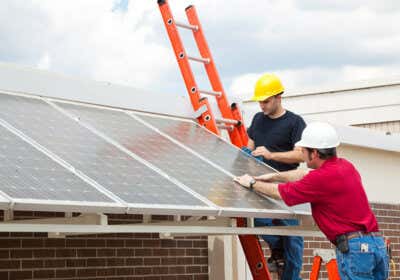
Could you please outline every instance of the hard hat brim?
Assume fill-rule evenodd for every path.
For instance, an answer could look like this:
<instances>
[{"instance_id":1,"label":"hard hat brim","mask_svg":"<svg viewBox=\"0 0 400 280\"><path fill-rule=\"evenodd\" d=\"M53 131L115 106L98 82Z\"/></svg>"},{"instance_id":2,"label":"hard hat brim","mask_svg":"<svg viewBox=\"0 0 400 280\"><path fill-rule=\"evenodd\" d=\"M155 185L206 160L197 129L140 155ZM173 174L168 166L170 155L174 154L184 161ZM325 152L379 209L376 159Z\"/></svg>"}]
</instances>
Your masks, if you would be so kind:
<instances>
[{"instance_id":1,"label":"hard hat brim","mask_svg":"<svg viewBox=\"0 0 400 280\"><path fill-rule=\"evenodd\" d=\"M309 148L316 149L326 149L335 148L339 146L340 145L340 141L337 142L333 145L324 145L316 147L315 148L315 144L311 144L306 142L307 141L300 140L294 145L297 147Z\"/></svg>"},{"instance_id":2,"label":"hard hat brim","mask_svg":"<svg viewBox=\"0 0 400 280\"><path fill-rule=\"evenodd\" d=\"M263 101L269 98L270 97L278 95L283 93L283 91L281 92L272 94L268 94L261 96L254 96L249 100L253 101L257 101L258 102Z\"/></svg>"}]
</instances>

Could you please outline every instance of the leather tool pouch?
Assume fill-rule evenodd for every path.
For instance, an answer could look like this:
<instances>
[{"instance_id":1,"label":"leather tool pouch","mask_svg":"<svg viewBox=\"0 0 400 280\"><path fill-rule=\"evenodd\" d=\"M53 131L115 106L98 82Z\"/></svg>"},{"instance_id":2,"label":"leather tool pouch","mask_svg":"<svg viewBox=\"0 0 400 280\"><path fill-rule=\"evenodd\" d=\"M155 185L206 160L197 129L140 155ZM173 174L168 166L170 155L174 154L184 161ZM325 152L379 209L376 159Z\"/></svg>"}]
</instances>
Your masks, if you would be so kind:
<instances>
[{"instance_id":1,"label":"leather tool pouch","mask_svg":"<svg viewBox=\"0 0 400 280\"><path fill-rule=\"evenodd\" d=\"M338 250L342 253L347 253L349 250L348 238L347 237L344 233L343 235L341 235L336 238L336 242Z\"/></svg>"}]
</instances>

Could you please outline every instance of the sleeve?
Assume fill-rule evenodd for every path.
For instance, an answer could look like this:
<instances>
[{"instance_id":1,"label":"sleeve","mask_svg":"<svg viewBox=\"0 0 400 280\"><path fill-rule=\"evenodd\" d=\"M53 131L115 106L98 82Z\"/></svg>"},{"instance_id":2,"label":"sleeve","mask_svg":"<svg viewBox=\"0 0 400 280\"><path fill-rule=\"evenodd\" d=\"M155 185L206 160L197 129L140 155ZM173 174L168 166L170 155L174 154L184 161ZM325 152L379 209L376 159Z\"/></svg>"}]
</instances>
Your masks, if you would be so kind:
<instances>
[{"instance_id":1,"label":"sleeve","mask_svg":"<svg viewBox=\"0 0 400 280\"><path fill-rule=\"evenodd\" d=\"M289 206L292 206L304 203L315 203L319 201L324 197L323 190L318 182L320 182L318 174L314 171L312 171L304 177L298 181L281 184L278 185L278 189L283 201Z\"/></svg>"},{"instance_id":2,"label":"sleeve","mask_svg":"<svg viewBox=\"0 0 400 280\"><path fill-rule=\"evenodd\" d=\"M302 134L303 131L306 126L306 124L302 117L298 116L292 131L291 140L293 144L293 146L299 141L300 141Z\"/></svg>"}]
</instances>

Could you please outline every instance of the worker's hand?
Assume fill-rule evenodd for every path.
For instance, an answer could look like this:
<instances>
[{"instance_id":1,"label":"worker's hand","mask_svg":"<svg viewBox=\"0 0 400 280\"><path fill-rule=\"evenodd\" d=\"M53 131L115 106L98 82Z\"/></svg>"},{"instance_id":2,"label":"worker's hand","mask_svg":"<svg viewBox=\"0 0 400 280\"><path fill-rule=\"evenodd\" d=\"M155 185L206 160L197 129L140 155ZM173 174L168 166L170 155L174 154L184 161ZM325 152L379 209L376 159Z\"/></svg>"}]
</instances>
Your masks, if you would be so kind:
<instances>
[{"instance_id":1,"label":"worker's hand","mask_svg":"<svg viewBox=\"0 0 400 280\"><path fill-rule=\"evenodd\" d=\"M263 146L260 146L256 148L252 153L252 155L256 157L257 156L263 156L265 159L270 160L272 159L272 153L267 149Z\"/></svg>"},{"instance_id":2,"label":"worker's hand","mask_svg":"<svg viewBox=\"0 0 400 280\"><path fill-rule=\"evenodd\" d=\"M277 173L266 173L268 174L264 174L259 176L254 177L254 179L258 180L256 181L272 182L274 181L276 174Z\"/></svg>"},{"instance_id":3,"label":"worker's hand","mask_svg":"<svg viewBox=\"0 0 400 280\"><path fill-rule=\"evenodd\" d=\"M245 174L245 175L237 177L234 178L234 181L247 188L251 187L250 186L250 183L253 179L253 177L247 174Z\"/></svg>"}]
</instances>

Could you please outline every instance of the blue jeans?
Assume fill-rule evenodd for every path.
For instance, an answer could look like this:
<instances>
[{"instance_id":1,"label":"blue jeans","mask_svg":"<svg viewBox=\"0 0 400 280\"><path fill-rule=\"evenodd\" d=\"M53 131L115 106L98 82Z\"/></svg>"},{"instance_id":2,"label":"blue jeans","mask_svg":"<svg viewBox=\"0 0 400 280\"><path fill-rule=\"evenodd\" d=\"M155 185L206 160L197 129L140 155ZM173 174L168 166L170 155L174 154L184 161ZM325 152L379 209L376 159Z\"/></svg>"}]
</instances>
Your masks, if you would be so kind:
<instances>
[{"instance_id":1,"label":"blue jeans","mask_svg":"<svg viewBox=\"0 0 400 280\"><path fill-rule=\"evenodd\" d=\"M383 237L366 236L354 238L349 240L349 251L346 253L341 253L337 248L336 251L337 261L339 273L342 280L353 279L357 280L360 279L372 279L379 280L387 279L389 275L389 261Z\"/></svg>"},{"instance_id":2,"label":"blue jeans","mask_svg":"<svg viewBox=\"0 0 400 280\"><path fill-rule=\"evenodd\" d=\"M302 237L294 236L280 236L264 235L260 237L268 244L271 250L278 249L283 250L283 255L285 262L283 273L281 279L284 280L301 280L300 274L302 267L302 263L304 243ZM280 219L258 218L254 218L255 226L290 226L299 225L298 220L292 219Z\"/></svg>"}]
</instances>

